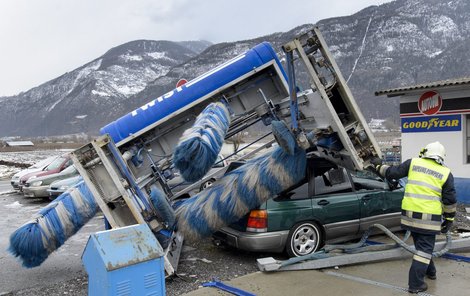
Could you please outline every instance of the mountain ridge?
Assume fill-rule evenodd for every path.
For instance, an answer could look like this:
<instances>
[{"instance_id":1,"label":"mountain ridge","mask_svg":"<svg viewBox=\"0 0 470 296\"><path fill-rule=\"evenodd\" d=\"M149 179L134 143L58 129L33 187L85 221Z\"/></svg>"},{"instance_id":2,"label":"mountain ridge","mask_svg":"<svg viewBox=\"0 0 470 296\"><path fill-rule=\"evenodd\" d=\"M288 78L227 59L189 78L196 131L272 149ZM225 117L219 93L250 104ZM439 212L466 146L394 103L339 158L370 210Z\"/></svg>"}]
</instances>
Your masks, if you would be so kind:
<instances>
[{"instance_id":1,"label":"mountain ridge","mask_svg":"<svg viewBox=\"0 0 470 296\"><path fill-rule=\"evenodd\" d=\"M278 32L252 39L214 44L204 41L134 40L114 47L101 56L82 66L16 96L0 97L0 136L44 136L84 132L97 135L99 128L174 88L177 81L182 78L191 80L263 41L269 41L280 56L281 46L299 34L311 28L314 24L304 24L285 32ZM320 29L332 53L366 118L389 118L397 123L399 119L398 100L373 96L376 90L460 77L469 76L470 45L467 41L470 36L470 3L464 0L442 2L437 0L397 0L392 2L367 7L352 15L325 19L315 23ZM299 85L308 85L306 75L297 74Z\"/></svg>"}]
</instances>

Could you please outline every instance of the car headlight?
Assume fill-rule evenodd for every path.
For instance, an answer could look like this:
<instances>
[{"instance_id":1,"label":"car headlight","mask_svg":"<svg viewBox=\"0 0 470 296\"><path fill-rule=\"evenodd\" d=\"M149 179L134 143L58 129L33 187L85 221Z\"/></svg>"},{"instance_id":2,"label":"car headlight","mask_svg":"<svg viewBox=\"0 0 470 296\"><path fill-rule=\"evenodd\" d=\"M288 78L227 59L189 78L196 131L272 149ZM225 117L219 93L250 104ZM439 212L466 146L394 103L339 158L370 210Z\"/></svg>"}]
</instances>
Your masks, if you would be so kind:
<instances>
[{"instance_id":1,"label":"car headlight","mask_svg":"<svg viewBox=\"0 0 470 296\"><path fill-rule=\"evenodd\" d=\"M30 185L31 187L40 186L42 183L42 181L33 181L35 182L31 182Z\"/></svg>"},{"instance_id":2,"label":"car headlight","mask_svg":"<svg viewBox=\"0 0 470 296\"><path fill-rule=\"evenodd\" d=\"M70 187L67 185L63 185L58 188L60 190L66 190Z\"/></svg>"},{"instance_id":3,"label":"car headlight","mask_svg":"<svg viewBox=\"0 0 470 296\"><path fill-rule=\"evenodd\" d=\"M33 176L28 179L26 181L35 179L36 177L37 179L37 176Z\"/></svg>"}]
</instances>

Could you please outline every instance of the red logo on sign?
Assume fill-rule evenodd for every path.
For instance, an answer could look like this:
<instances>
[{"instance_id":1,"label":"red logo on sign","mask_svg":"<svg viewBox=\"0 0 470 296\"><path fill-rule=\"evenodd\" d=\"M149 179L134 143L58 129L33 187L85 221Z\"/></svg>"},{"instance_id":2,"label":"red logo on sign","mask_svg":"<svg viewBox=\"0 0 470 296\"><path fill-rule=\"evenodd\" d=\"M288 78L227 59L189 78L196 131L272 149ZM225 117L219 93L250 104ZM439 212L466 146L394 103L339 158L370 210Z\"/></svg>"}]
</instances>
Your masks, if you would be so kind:
<instances>
[{"instance_id":1,"label":"red logo on sign","mask_svg":"<svg viewBox=\"0 0 470 296\"><path fill-rule=\"evenodd\" d=\"M181 79L177 82L176 86L177 88L187 83L188 81L185 79Z\"/></svg>"},{"instance_id":2,"label":"red logo on sign","mask_svg":"<svg viewBox=\"0 0 470 296\"><path fill-rule=\"evenodd\" d=\"M421 113L425 114L426 115L433 115L439 112L442 106L442 98L438 92L434 91L429 91L427 92L426 92L422 95L421 96L418 101L418 107Z\"/></svg>"}]
</instances>

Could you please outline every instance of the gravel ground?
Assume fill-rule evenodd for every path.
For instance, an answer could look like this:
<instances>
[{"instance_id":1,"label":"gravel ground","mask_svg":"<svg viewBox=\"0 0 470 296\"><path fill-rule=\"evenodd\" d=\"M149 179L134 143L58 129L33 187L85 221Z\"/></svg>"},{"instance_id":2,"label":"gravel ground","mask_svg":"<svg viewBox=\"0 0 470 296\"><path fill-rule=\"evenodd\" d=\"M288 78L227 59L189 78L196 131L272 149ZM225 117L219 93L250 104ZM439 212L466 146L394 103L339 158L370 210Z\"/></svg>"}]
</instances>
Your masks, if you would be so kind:
<instances>
[{"instance_id":1,"label":"gravel ground","mask_svg":"<svg viewBox=\"0 0 470 296\"><path fill-rule=\"evenodd\" d=\"M454 231L461 232L466 231L470 232L470 205L467 205L468 213L464 205L458 203L457 207L457 211L455 219L453 225L452 230Z\"/></svg>"}]
</instances>

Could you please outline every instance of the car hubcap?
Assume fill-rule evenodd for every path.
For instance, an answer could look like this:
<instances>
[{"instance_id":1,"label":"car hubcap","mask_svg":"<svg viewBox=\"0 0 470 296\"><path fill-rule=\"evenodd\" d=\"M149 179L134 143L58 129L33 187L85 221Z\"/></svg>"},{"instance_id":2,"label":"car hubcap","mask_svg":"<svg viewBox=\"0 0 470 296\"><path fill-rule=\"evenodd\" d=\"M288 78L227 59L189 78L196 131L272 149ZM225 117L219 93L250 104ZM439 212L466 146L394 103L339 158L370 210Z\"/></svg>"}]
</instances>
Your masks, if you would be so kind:
<instances>
[{"instance_id":1,"label":"car hubcap","mask_svg":"<svg viewBox=\"0 0 470 296\"><path fill-rule=\"evenodd\" d=\"M213 182L212 181L208 181L204 183L202 187L204 189L211 187L213 184Z\"/></svg>"},{"instance_id":2,"label":"car hubcap","mask_svg":"<svg viewBox=\"0 0 470 296\"><path fill-rule=\"evenodd\" d=\"M318 238L318 234L315 228L309 225L304 225L297 230L294 235L292 244L295 251L299 256L305 255L309 254L313 252L316 246Z\"/></svg>"}]
</instances>

